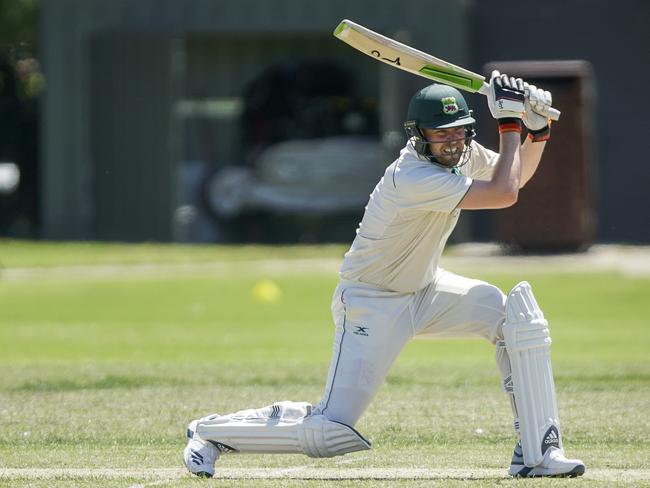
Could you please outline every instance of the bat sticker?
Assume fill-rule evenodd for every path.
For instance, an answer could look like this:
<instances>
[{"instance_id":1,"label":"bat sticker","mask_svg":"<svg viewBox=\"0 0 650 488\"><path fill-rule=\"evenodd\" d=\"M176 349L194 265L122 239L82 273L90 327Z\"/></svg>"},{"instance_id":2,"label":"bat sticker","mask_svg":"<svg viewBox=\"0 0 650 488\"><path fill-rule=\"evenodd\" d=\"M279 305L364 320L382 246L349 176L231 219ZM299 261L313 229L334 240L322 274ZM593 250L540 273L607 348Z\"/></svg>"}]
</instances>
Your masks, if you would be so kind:
<instances>
[{"instance_id":1,"label":"bat sticker","mask_svg":"<svg viewBox=\"0 0 650 488\"><path fill-rule=\"evenodd\" d=\"M401 66L400 59L398 56L395 60L392 60L388 58L382 57L380 52L376 50L372 50L370 54L385 61Z\"/></svg>"}]
</instances>

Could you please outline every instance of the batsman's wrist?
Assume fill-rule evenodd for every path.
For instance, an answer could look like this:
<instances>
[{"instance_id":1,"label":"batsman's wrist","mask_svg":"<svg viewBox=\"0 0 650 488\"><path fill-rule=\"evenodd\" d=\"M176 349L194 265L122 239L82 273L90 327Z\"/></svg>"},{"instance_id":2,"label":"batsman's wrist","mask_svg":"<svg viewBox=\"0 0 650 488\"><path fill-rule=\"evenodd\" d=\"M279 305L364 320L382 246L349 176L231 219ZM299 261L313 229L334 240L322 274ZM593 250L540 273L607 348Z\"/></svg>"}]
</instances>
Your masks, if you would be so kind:
<instances>
[{"instance_id":1,"label":"batsman's wrist","mask_svg":"<svg viewBox=\"0 0 650 488\"><path fill-rule=\"evenodd\" d=\"M550 139L550 124L538 130L528 130L528 138L533 142L542 142L546 141Z\"/></svg>"},{"instance_id":2,"label":"batsman's wrist","mask_svg":"<svg viewBox=\"0 0 650 488\"><path fill-rule=\"evenodd\" d=\"M498 119L498 123L499 133L514 132L521 133L522 127L521 119L516 118L512 117L508 117L506 118L502 118Z\"/></svg>"}]
</instances>

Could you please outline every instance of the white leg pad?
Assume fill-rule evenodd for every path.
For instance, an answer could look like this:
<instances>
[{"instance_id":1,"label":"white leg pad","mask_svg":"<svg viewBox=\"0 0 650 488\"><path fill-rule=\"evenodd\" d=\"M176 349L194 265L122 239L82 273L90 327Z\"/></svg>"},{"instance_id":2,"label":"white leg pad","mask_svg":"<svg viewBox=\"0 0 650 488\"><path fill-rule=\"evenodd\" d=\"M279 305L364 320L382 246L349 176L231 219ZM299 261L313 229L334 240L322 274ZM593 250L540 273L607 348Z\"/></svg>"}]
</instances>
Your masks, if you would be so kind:
<instances>
[{"instance_id":1,"label":"white leg pad","mask_svg":"<svg viewBox=\"0 0 650 488\"><path fill-rule=\"evenodd\" d=\"M551 339L549 333L548 324L533 295L530 285L525 281L515 286L508 295L506 303L506 319L503 328L505 343L510 362L514 397L514 409L519 418L519 429L525 465L533 467L540 464L547 449L551 447L562 448L560 436L560 428L553 375L550 358Z\"/></svg>"},{"instance_id":2,"label":"white leg pad","mask_svg":"<svg viewBox=\"0 0 650 488\"><path fill-rule=\"evenodd\" d=\"M200 438L213 444L223 453L233 452L250 453L301 453L311 457L331 457L356 451L371 449L371 444L352 427L327 419L324 415L311 415L311 403L284 401L260 409L240 411L226 416L213 415L199 420L196 430Z\"/></svg>"}]
</instances>

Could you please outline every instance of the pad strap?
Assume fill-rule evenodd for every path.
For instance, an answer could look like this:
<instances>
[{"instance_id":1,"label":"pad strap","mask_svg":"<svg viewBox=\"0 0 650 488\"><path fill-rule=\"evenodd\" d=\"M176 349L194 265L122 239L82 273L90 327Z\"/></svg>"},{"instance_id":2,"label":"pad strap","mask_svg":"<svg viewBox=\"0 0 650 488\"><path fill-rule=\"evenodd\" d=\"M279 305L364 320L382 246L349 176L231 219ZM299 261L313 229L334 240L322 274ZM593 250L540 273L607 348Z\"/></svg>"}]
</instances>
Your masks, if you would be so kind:
<instances>
[{"instance_id":1,"label":"pad strap","mask_svg":"<svg viewBox=\"0 0 650 488\"><path fill-rule=\"evenodd\" d=\"M512 378L512 369L505 342L500 340L496 342L495 358L501 375L504 392L507 396L510 402L513 415L513 427L518 436L520 436L519 416L515 400L513 383Z\"/></svg>"}]
</instances>

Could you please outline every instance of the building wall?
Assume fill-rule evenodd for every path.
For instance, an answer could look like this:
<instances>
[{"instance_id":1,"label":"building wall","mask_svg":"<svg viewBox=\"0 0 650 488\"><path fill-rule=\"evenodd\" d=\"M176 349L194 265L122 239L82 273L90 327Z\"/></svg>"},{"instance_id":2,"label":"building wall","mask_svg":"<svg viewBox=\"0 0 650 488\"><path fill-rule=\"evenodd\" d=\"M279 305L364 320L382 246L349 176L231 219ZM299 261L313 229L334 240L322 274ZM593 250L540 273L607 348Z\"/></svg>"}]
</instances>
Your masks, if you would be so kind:
<instances>
[{"instance_id":1,"label":"building wall","mask_svg":"<svg viewBox=\"0 0 650 488\"><path fill-rule=\"evenodd\" d=\"M650 73L649 53L650 47L650 31L647 27L647 21L650 17L650 3L643 0L626 0L614 3L606 0L552 0L541 3L527 0L511 3L506 9L498 0L483 0L474 4L471 33L473 37L471 59L475 69L480 70L487 61L532 59L530 60L585 59L593 65L596 84L596 115L593 121L594 139L595 192L597 217L597 237L598 241L650 243L650 227L647 223L650 212L650 197L647 190L647 183L650 179L650 165L643 153L644 141L650 131L650 100L637 89L645 85Z\"/></svg>"},{"instance_id":2,"label":"building wall","mask_svg":"<svg viewBox=\"0 0 650 488\"><path fill-rule=\"evenodd\" d=\"M142 35L116 33L97 33L90 41L90 97L92 109L89 114L90 136L90 157L89 161L91 177L90 191L86 198L93 213L89 228L92 238L104 240L141 241L154 240L168 240L172 237L169 219L173 212L173 203L175 199L174 140L169 118L174 96L172 78L172 41L169 37L155 33Z\"/></svg>"},{"instance_id":3,"label":"building wall","mask_svg":"<svg viewBox=\"0 0 650 488\"><path fill-rule=\"evenodd\" d=\"M173 238L174 187L179 156L172 112L182 97L225 96L245 81L255 64L265 64L269 53L277 57L296 38L303 55L324 53L338 55L358 71L361 81L381 98L384 127L395 127L403 111L403 100L415 89L425 85L426 81L384 66L358 54L331 37L331 31L341 18L349 18L391 36L401 31L404 39L414 45L479 72L487 61L512 60L586 59L593 64L597 89L594 161L599 241L650 242L650 228L642 220L650 212L650 200L645 189L650 169L640 152L648 126L649 100L636 90L648 78L650 67L646 60L650 34L645 24L650 15L650 4L641 0L625 0L613 8L607 0L550 0L541 4L525 0L505 7L499 1L437 1L406 8L402 2L340 1L323 2L295 0L218 2L210 0L42 0L41 49L47 83L46 97L42 106L42 195L43 237L62 239L148 239L167 240ZM105 60L98 58L97 38L126 35L145 45L148 39L156 38L150 59L126 47ZM155 183L145 187L138 178L122 187L98 173L108 167L128 179L127 167L151 154L155 155L143 163L145 168L165 169L150 176ZM116 70L111 74L121 87L119 104L99 99L103 84L92 81L98 69L130 65L142 69ZM111 123L117 129L124 106L133 111L147 107L121 139L108 129ZM105 225L122 212L129 225L107 232ZM154 77L167 72L170 78L153 90L143 90ZM237 66L237 49L246 49L246 67ZM486 110L482 97L469 96L477 111ZM127 144L111 157L107 148L118 142ZM130 87L141 87L139 98L129 100ZM460 230L460 238L476 237L470 229ZM166 156L159 152L162 140L171 147ZM236 158L237 148L231 146L225 153ZM110 206L108 200L121 198L122 204ZM128 229L149 229L139 234L124 231ZM128 212L137 202L142 203L138 211ZM226 138L232 138L227 129L220 129ZM212 51L215 41L221 50ZM175 72L182 65L182 77Z\"/></svg>"},{"instance_id":4,"label":"building wall","mask_svg":"<svg viewBox=\"0 0 650 488\"><path fill-rule=\"evenodd\" d=\"M41 15L41 51L48 85L43 106L43 179L43 237L57 239L143 239L166 240L173 238L174 183L178 154L171 139L168 160L159 154L162 140L176 137L173 115L176 103L203 82L213 88L218 85L237 86L243 82L243 73L237 66L235 53L228 53L228 66L203 73L204 79L178 80L178 43L182 44L180 65L187 70L187 47L193 36L220 36L237 50L236 36L241 36L244 44L258 38L262 44L259 54L260 69L265 63L264 39L318 39L351 58L353 53L330 34L341 18L350 18L388 35L402 31L415 45L435 47L437 53L461 64L467 62L466 22L469 3L463 0L428 2L426 13L420 8L404 8L403 2L291 0L240 0L233 2L206 0L43 0ZM408 74L384 74L393 70L355 53L355 66L362 74L378 84L383 79L389 87L395 78L408 87L425 85ZM151 169L157 164L166 170L150 175L154 184L142 186L140 179L122 184L105 174L106 169L128 180L128 166L135 164L137 157L148 158L147 143L158 162L148 159L142 163ZM148 83L146 78L169 72L170 89L143 90L136 100L128 88L140 89ZM119 125L119 111L128 106L129 111L147 108L127 130ZM116 42L111 46L96 40L121 34L136 43L133 50ZM139 55L137 45L145 45L150 36L157 36L158 46L153 46L151 59ZM114 103L100 99L103 86L119 99ZM93 79L98 73L112 72L114 83ZM218 66L218 56L210 60L210 52L191 52L204 57L205 62ZM389 120L398 120L397 107L383 110ZM313 47L315 56L321 51L317 42ZM109 199L121 199L121 204L110 204ZM140 138L132 137L132 130L139 130ZM124 58L116 57L120 48ZM117 225L119 219L129 220Z\"/></svg>"}]
</instances>

